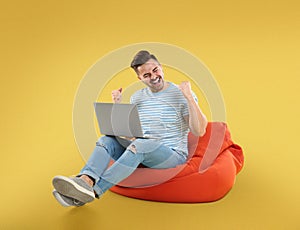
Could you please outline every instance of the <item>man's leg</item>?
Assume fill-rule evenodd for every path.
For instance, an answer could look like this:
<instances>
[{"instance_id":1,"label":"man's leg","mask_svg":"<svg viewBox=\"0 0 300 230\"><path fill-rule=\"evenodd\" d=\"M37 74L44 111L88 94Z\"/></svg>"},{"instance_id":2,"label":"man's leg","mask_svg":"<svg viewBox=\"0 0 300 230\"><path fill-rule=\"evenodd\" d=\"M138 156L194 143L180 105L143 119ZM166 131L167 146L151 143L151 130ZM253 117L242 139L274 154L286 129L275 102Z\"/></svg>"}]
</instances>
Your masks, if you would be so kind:
<instances>
[{"instance_id":1,"label":"man's leg","mask_svg":"<svg viewBox=\"0 0 300 230\"><path fill-rule=\"evenodd\" d=\"M80 170L79 176L84 175L86 175L94 179L94 183L97 183L100 178L100 177L107 168L109 164L112 159L116 160L122 155L126 148L122 146L115 137L106 136L102 136L96 143L96 146L94 150L86 164L81 171Z\"/></svg>"},{"instance_id":2,"label":"man's leg","mask_svg":"<svg viewBox=\"0 0 300 230\"><path fill-rule=\"evenodd\" d=\"M186 157L180 154L155 140L147 139L136 139L132 144L128 146L126 150L118 160L110 167L104 171L100 179L95 183L94 188L95 192L100 196L107 190L127 177L135 170L140 163L152 168L167 168L176 167L177 165L185 163Z\"/></svg>"},{"instance_id":3,"label":"man's leg","mask_svg":"<svg viewBox=\"0 0 300 230\"><path fill-rule=\"evenodd\" d=\"M63 176L56 176L53 180L53 184L56 190L60 194L64 196L73 198L80 201L84 203L91 202L95 197L93 188L90 180L92 180L96 183L98 182L100 177L105 170L108 166L111 159L112 158L116 160L121 156L125 149L114 137L103 136L97 141L96 146L92 154L87 163L81 171L78 177L74 178L67 177Z\"/></svg>"}]
</instances>

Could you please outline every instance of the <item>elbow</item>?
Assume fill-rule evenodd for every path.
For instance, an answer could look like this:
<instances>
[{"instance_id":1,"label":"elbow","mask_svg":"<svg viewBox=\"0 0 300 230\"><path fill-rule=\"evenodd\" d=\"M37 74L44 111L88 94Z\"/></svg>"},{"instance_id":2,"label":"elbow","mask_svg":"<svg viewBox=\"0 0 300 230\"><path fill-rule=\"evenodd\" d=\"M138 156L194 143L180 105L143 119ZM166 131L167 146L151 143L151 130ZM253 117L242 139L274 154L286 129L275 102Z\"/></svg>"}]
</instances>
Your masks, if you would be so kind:
<instances>
[{"instance_id":1,"label":"elbow","mask_svg":"<svg viewBox=\"0 0 300 230\"><path fill-rule=\"evenodd\" d=\"M196 136L197 136L201 137L205 135L206 131L207 123L208 123L206 119L201 126L201 128L195 132L192 133Z\"/></svg>"},{"instance_id":2,"label":"elbow","mask_svg":"<svg viewBox=\"0 0 300 230\"><path fill-rule=\"evenodd\" d=\"M202 127L201 131L202 130L200 137L201 135L201 137L205 135L208 122L206 118L202 126Z\"/></svg>"},{"instance_id":3,"label":"elbow","mask_svg":"<svg viewBox=\"0 0 300 230\"><path fill-rule=\"evenodd\" d=\"M206 134L206 129L202 130L198 130L192 131L192 134L195 136L200 137L204 136L205 132Z\"/></svg>"},{"instance_id":4,"label":"elbow","mask_svg":"<svg viewBox=\"0 0 300 230\"><path fill-rule=\"evenodd\" d=\"M203 136L201 131L200 130L198 131L192 131L192 134L197 137L199 137Z\"/></svg>"},{"instance_id":5,"label":"elbow","mask_svg":"<svg viewBox=\"0 0 300 230\"><path fill-rule=\"evenodd\" d=\"M200 131L199 132L197 136L202 137L205 135L206 131L206 129L204 129Z\"/></svg>"},{"instance_id":6,"label":"elbow","mask_svg":"<svg viewBox=\"0 0 300 230\"><path fill-rule=\"evenodd\" d=\"M198 136L201 137L205 135L206 131L206 129L204 129L204 130L200 132Z\"/></svg>"}]
</instances>

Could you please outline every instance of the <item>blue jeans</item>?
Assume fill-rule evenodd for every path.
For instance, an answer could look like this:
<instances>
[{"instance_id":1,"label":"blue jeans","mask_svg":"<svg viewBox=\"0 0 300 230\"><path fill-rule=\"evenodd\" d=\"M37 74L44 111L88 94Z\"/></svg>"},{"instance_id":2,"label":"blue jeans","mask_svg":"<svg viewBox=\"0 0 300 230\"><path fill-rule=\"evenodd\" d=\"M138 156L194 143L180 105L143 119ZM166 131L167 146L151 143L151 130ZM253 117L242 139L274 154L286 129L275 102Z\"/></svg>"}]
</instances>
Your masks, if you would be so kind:
<instances>
[{"instance_id":1,"label":"blue jeans","mask_svg":"<svg viewBox=\"0 0 300 230\"><path fill-rule=\"evenodd\" d=\"M152 168L170 168L186 162L186 157L183 155L153 139L135 139L126 149L115 137L103 136L96 142L96 146L88 161L82 170L81 170L79 175L87 175L93 178L95 181L94 189L97 195L100 196L106 191L130 175L138 166L141 163L146 166ZM115 161L109 168L110 159L114 159Z\"/></svg>"}]
</instances>

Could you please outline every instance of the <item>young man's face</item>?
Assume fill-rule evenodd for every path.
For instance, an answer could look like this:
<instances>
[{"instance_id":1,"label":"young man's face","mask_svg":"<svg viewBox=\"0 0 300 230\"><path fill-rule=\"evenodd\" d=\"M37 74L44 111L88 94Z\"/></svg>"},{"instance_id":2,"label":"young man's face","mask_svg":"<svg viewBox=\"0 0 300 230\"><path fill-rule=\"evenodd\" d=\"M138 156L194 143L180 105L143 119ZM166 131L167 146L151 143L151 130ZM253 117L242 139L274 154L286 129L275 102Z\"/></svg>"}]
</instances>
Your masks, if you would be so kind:
<instances>
[{"instance_id":1,"label":"young man's face","mask_svg":"<svg viewBox=\"0 0 300 230\"><path fill-rule=\"evenodd\" d=\"M164 89L165 83L163 77L164 79L164 76L161 65L156 61L152 59L151 59L142 65L137 68L138 76L139 79L145 84L149 87L152 92L158 92Z\"/></svg>"}]
</instances>

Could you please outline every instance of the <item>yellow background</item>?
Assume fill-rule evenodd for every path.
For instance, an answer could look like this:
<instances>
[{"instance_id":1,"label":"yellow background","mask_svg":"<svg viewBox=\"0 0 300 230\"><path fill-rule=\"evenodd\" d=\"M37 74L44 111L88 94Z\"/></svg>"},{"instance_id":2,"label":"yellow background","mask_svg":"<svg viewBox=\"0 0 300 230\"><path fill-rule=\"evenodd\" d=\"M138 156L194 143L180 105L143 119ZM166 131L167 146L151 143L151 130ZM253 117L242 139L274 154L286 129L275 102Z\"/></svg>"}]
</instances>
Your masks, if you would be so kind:
<instances>
[{"instance_id":1,"label":"yellow background","mask_svg":"<svg viewBox=\"0 0 300 230\"><path fill-rule=\"evenodd\" d=\"M300 27L299 2L295 0L251 1L232 0L228 1L157 1L21 1L13 0L0 2L0 74L1 82L0 101L1 111L0 120L1 140L0 229L200 229L300 229L299 213L300 209L299 131L300 49ZM169 43L183 48L195 55L209 67L222 90L227 110L227 121L234 141L243 147L246 159L245 169L238 175L235 186L225 198L215 203L201 204L174 204L149 202L126 198L109 192L101 199L85 207L66 209L59 206L51 195L51 180L54 175L61 174L67 175L77 173L84 163L79 153L73 136L72 121L72 107L77 88L82 78L90 66L107 53L126 45L140 42L158 42Z\"/></svg>"}]
</instances>

